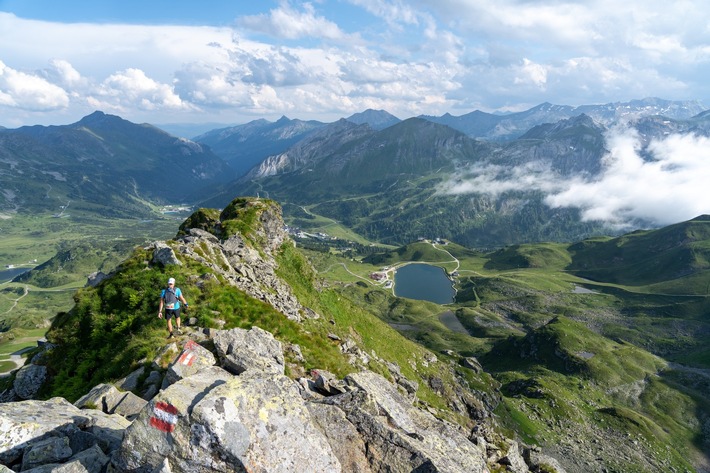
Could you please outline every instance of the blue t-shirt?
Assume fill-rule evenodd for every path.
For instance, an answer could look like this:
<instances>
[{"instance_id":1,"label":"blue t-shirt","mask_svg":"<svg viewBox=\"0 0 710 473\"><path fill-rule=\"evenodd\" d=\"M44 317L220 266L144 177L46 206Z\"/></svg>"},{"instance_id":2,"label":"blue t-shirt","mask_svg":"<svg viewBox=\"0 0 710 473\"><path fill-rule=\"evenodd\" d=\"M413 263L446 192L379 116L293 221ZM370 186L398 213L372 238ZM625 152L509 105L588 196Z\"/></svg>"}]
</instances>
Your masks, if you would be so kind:
<instances>
[{"instance_id":1,"label":"blue t-shirt","mask_svg":"<svg viewBox=\"0 0 710 473\"><path fill-rule=\"evenodd\" d=\"M175 288L175 293L176 297L178 300L175 302L174 307L168 307L167 302L164 308L169 309L176 310L180 308L180 303L179 298L181 297L181 289L179 288ZM164 299L165 295L166 289L161 290L161 299Z\"/></svg>"}]
</instances>

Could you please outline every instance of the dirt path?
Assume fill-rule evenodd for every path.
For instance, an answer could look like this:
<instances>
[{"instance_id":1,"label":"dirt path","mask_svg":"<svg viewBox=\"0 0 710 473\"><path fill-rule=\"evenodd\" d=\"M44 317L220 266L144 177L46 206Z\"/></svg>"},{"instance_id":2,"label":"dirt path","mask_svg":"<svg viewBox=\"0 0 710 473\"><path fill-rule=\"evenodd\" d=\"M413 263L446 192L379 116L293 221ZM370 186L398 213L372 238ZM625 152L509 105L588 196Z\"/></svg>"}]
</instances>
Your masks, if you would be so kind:
<instances>
[{"instance_id":1,"label":"dirt path","mask_svg":"<svg viewBox=\"0 0 710 473\"><path fill-rule=\"evenodd\" d=\"M7 314L11 312L17 305L20 300L25 297L29 294L29 287L24 285L23 290L24 290L23 294L16 299L14 300L13 305L3 314Z\"/></svg>"}]
</instances>

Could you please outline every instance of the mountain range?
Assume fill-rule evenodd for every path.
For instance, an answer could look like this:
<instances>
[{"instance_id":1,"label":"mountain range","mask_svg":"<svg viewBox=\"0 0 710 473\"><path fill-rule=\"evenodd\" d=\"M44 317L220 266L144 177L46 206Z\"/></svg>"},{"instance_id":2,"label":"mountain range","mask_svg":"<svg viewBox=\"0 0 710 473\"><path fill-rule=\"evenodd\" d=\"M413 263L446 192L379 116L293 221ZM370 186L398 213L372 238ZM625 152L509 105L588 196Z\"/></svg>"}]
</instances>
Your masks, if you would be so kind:
<instances>
[{"instance_id":1,"label":"mountain range","mask_svg":"<svg viewBox=\"0 0 710 473\"><path fill-rule=\"evenodd\" d=\"M444 237L468 246L491 247L530 241L572 241L612 231L604 221L583 219L577 207L550 207L542 190L522 185L527 171L557 182L598 176L608 153L606 134L621 121L628 121L646 145L653 139L677 133L709 134L710 118L699 103L646 99L622 103L574 107L542 104L524 112L498 115L476 111L462 116L418 117L402 120L384 111L368 110L331 123L282 118L275 122L258 120L242 125L214 130L189 140L172 136L152 126L133 124L120 118L97 112L72 125L0 130L0 180L3 190L0 202L1 211L42 211L60 214L67 203L71 209L120 216L149 215L152 205L181 202L220 208L237 195L262 195L281 201L288 222L312 231L325 219L336 221L369 240L398 245L423 237ZM647 229L655 223L638 219L629 225Z\"/></svg>"},{"instance_id":2,"label":"mountain range","mask_svg":"<svg viewBox=\"0 0 710 473\"><path fill-rule=\"evenodd\" d=\"M59 213L68 205L71 213L89 212L110 216L136 217L154 215L153 205L194 201L209 194L212 185L229 181L235 172L221 159L204 146L189 140L174 137L150 125L137 125L116 116L95 112L76 123L64 126L34 126L0 130L0 212L47 213Z\"/></svg>"}]
</instances>

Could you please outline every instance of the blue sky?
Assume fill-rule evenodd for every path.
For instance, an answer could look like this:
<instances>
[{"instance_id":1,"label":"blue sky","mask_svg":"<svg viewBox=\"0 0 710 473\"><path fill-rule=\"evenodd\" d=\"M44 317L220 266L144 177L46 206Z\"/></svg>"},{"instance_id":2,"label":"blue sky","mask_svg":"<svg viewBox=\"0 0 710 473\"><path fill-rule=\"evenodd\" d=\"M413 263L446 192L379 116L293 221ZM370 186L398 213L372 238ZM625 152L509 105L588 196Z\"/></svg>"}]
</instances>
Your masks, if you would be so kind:
<instances>
[{"instance_id":1,"label":"blue sky","mask_svg":"<svg viewBox=\"0 0 710 473\"><path fill-rule=\"evenodd\" d=\"M629 0L622 2L607 0L354 0L272 1L212 0L205 2L175 0L99 1L0 0L0 126L12 127L31 124L67 124L98 109L139 123L243 123L258 118L276 119L281 116L329 121L368 109L384 109L401 118L419 115L463 114L477 109L490 112L523 110L543 102L572 105L625 101L652 96L676 100L698 100L710 105L710 7L705 0Z\"/></svg>"}]
</instances>

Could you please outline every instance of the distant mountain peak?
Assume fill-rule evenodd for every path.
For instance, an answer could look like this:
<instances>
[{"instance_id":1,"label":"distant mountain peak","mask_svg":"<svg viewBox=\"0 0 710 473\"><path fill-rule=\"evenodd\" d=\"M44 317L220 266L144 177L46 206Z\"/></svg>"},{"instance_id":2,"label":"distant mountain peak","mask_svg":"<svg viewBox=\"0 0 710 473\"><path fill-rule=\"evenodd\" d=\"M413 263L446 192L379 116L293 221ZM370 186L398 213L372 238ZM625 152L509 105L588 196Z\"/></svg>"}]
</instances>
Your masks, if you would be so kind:
<instances>
[{"instance_id":1,"label":"distant mountain peak","mask_svg":"<svg viewBox=\"0 0 710 473\"><path fill-rule=\"evenodd\" d=\"M388 112L383 110L379 110L367 109L367 110L352 115L344 120L357 124L368 124L373 130L381 130L400 122L401 120Z\"/></svg>"}]
</instances>

